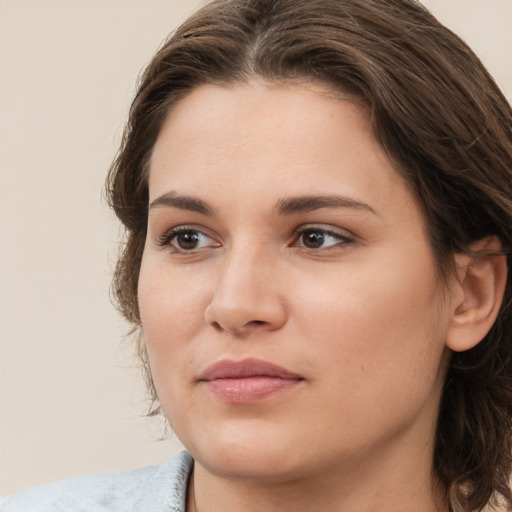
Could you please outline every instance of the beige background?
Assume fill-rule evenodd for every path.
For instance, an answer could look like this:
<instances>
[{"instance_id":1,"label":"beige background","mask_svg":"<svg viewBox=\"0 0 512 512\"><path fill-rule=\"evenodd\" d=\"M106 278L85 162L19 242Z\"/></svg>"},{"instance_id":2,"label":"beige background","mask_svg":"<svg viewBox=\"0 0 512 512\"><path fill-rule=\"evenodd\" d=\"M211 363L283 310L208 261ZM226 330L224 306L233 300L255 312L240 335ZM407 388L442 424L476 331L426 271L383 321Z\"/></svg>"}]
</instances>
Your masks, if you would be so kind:
<instances>
[{"instance_id":1,"label":"beige background","mask_svg":"<svg viewBox=\"0 0 512 512\"><path fill-rule=\"evenodd\" d=\"M180 446L175 440L159 442L160 425L141 417L145 407L143 387L138 379L129 345L120 341L126 328L109 303L108 290L118 229L101 197L104 175L117 147L138 72L168 32L198 5L202 0L1 0L0 11L0 496L27 486L83 473L130 468L161 461ZM435 13L474 47L506 92L512 99L511 30L512 0L424 0Z\"/></svg>"}]
</instances>

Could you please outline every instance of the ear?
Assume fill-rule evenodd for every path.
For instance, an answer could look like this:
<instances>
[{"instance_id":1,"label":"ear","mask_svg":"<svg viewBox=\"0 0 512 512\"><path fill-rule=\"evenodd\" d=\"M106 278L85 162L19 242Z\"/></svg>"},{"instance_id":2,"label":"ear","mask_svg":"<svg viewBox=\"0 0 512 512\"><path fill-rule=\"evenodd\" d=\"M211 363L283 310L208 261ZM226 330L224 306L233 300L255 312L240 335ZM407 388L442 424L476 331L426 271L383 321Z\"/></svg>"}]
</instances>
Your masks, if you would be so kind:
<instances>
[{"instance_id":1,"label":"ear","mask_svg":"<svg viewBox=\"0 0 512 512\"><path fill-rule=\"evenodd\" d=\"M507 276L507 265L506 258L502 253L501 241L495 236L491 236L471 244L466 253L455 254L456 274L451 286L451 295L452 303L450 323L447 334L446 343L447 347L454 351L463 351L471 349L479 343L489 331L496 320L502 301L505 289Z\"/></svg>"}]
</instances>

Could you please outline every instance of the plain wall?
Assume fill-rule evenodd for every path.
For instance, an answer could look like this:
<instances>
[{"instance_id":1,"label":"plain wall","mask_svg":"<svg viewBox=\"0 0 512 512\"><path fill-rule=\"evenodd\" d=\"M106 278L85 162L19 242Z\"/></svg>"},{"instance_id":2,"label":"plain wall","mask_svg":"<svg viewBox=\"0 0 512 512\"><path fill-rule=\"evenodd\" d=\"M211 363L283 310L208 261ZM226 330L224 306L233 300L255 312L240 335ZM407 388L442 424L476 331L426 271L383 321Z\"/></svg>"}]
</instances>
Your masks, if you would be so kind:
<instances>
[{"instance_id":1,"label":"plain wall","mask_svg":"<svg viewBox=\"0 0 512 512\"><path fill-rule=\"evenodd\" d=\"M138 73L171 29L203 2L196 0L1 0L0 5L0 496L27 486L84 473L132 468L161 461L180 447L176 440L156 441L162 432L159 422L142 417L146 407L144 387L135 368L130 345L121 340L127 328L109 302L109 284L119 236L118 228L102 198L103 179L117 148ZM428 7L476 49L508 96L512 98L511 32L512 0L424 0Z\"/></svg>"}]
</instances>

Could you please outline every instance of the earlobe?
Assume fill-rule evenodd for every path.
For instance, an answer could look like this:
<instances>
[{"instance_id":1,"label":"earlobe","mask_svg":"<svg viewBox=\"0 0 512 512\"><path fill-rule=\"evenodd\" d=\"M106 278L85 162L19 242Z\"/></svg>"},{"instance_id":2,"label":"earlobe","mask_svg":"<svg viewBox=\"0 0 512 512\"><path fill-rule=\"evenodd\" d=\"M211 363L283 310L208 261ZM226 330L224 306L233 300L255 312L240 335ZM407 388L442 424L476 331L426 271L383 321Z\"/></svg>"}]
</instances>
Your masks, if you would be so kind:
<instances>
[{"instance_id":1,"label":"earlobe","mask_svg":"<svg viewBox=\"0 0 512 512\"><path fill-rule=\"evenodd\" d=\"M456 274L452 287L452 314L446 340L447 347L454 351L463 351L471 349L479 343L490 330L495 321L502 303L507 277L507 268L506 257L501 254L502 248L501 243L496 236L490 236L471 244L467 253L455 254Z\"/></svg>"}]
</instances>

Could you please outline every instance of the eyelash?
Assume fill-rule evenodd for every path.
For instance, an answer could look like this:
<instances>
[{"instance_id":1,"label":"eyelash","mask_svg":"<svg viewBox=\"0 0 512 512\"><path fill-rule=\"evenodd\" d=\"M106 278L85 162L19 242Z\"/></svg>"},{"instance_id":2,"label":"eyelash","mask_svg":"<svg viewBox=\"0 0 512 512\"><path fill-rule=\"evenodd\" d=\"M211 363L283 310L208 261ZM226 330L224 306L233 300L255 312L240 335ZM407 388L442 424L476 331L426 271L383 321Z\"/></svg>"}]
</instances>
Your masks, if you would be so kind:
<instances>
[{"instance_id":1,"label":"eyelash","mask_svg":"<svg viewBox=\"0 0 512 512\"><path fill-rule=\"evenodd\" d=\"M171 246L176 252L191 253L195 250L189 250L176 248L171 245L172 242L178 235L186 233L199 233L205 237L210 238L202 231L196 227L183 225L167 230L163 235L158 238L157 243L160 247Z\"/></svg>"},{"instance_id":2,"label":"eyelash","mask_svg":"<svg viewBox=\"0 0 512 512\"><path fill-rule=\"evenodd\" d=\"M302 246L302 248L316 252L329 252L334 251L341 246L345 247L354 243L355 242L354 238L348 235L333 231L322 227L314 226L310 226L299 227L295 232L295 239L298 240L302 237L308 232L315 233L321 233L324 237L329 236L333 238L338 240L338 242L329 247L315 249Z\"/></svg>"},{"instance_id":3,"label":"eyelash","mask_svg":"<svg viewBox=\"0 0 512 512\"><path fill-rule=\"evenodd\" d=\"M334 251L341 246L345 247L354 243L355 241L353 237L346 235L321 227L311 226L302 226L294 232L294 244L304 236L307 232L315 233L319 233L324 237L328 236L338 240L338 242L329 247L321 248L308 248L303 245L298 247L314 252L329 252ZM163 247L170 247L176 254L191 254L196 252L202 248L189 250L173 246L172 243L175 238L181 234L188 233L192 233L199 234L207 238L211 238L200 230L192 226L183 225L169 230L159 237L157 241L158 246ZM220 243L215 243L211 246L220 246Z\"/></svg>"}]
</instances>

